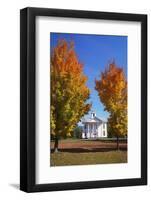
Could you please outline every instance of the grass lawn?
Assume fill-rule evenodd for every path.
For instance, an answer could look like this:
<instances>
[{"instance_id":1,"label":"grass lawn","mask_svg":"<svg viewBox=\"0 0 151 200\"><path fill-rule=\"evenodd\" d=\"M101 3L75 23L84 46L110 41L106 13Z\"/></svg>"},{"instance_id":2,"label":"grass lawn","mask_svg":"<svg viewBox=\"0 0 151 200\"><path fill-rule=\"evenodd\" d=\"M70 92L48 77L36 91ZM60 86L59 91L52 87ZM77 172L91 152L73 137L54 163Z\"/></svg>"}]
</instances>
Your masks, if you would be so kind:
<instances>
[{"instance_id":1,"label":"grass lawn","mask_svg":"<svg viewBox=\"0 0 151 200\"><path fill-rule=\"evenodd\" d=\"M120 145L120 149L118 152L116 149L116 142L114 141L89 140L73 139L68 139L64 140L60 140L59 145L59 152L54 154L53 150L54 142L51 142L51 157L50 155L51 166L55 166L76 165L80 165L97 164L122 163L126 163L127 161L127 142L121 142Z\"/></svg>"},{"instance_id":2,"label":"grass lawn","mask_svg":"<svg viewBox=\"0 0 151 200\"><path fill-rule=\"evenodd\" d=\"M95 164L99 164L116 163L126 163L127 161L127 151L111 151L109 152L100 152L82 153L74 153L64 152L52 153L51 156L51 161L52 165L50 166L57 166L74 165L80 165Z\"/></svg>"}]
</instances>

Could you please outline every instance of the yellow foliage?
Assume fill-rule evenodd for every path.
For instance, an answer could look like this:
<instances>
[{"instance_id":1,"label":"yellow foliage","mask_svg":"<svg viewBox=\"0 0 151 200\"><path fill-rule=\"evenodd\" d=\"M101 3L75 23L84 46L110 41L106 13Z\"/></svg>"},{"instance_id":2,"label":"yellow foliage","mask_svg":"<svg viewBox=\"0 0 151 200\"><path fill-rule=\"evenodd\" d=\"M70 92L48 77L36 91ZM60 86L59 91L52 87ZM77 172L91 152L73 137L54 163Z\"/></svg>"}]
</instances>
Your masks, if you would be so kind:
<instances>
[{"instance_id":1,"label":"yellow foliage","mask_svg":"<svg viewBox=\"0 0 151 200\"><path fill-rule=\"evenodd\" d=\"M109 65L101 75L100 80L95 80L96 85L95 89L97 90L101 101L104 105L105 106L105 110L109 112L110 116L108 121L112 134L117 135L115 136L127 135L127 82L123 69L116 66L115 63L110 63Z\"/></svg>"},{"instance_id":2,"label":"yellow foliage","mask_svg":"<svg viewBox=\"0 0 151 200\"><path fill-rule=\"evenodd\" d=\"M53 49L51 59L51 115L50 113L51 119L51 133L56 136L69 136L82 116L88 112L91 106L90 104L86 103L86 101L89 97L90 92L86 85L87 77L83 73L83 65L79 61L77 56L74 50L74 43L68 43L64 40L59 40L57 46Z\"/></svg>"}]
</instances>

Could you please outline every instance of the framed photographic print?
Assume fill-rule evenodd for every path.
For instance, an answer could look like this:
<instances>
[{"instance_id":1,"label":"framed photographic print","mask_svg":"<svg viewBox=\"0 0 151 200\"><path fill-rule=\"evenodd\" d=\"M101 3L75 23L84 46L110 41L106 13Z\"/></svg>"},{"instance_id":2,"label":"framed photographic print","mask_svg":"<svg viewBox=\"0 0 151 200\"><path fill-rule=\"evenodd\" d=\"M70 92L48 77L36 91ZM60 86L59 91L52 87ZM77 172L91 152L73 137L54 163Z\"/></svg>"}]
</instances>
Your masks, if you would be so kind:
<instances>
[{"instance_id":1,"label":"framed photographic print","mask_svg":"<svg viewBox=\"0 0 151 200\"><path fill-rule=\"evenodd\" d=\"M20 134L20 189L27 192L33 192L63 190L80 189L142 185L147 185L147 16L142 14L133 14L85 11L38 8L26 8L21 10L20 15Z\"/></svg>"}]
</instances>

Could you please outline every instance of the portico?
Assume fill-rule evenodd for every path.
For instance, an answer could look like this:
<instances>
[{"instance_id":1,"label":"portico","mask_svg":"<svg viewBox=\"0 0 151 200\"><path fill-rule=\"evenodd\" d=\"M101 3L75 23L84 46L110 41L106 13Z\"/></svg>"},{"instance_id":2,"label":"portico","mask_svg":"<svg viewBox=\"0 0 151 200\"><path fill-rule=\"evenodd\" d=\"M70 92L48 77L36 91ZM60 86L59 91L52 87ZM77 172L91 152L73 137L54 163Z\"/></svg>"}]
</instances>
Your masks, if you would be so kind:
<instances>
[{"instance_id":1,"label":"portico","mask_svg":"<svg viewBox=\"0 0 151 200\"><path fill-rule=\"evenodd\" d=\"M96 138L107 137L107 123L98 118L94 112L91 113L91 118L86 120L82 120L84 121L82 122L84 126L83 127L82 139L83 138Z\"/></svg>"}]
</instances>

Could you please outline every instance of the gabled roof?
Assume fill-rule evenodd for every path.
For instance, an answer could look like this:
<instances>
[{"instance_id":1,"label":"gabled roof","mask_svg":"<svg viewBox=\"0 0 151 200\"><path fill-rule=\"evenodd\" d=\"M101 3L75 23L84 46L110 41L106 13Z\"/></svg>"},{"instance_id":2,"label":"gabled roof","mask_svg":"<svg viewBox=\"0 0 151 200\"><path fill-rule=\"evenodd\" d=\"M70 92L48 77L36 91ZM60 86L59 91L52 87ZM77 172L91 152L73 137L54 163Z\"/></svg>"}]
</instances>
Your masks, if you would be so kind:
<instances>
[{"instance_id":1,"label":"gabled roof","mask_svg":"<svg viewBox=\"0 0 151 200\"><path fill-rule=\"evenodd\" d=\"M81 121L83 124L86 123L105 123L107 122L103 120L97 117L96 118L96 113L93 111L91 111L91 117L89 112L89 117L88 115L82 118Z\"/></svg>"},{"instance_id":2,"label":"gabled roof","mask_svg":"<svg viewBox=\"0 0 151 200\"><path fill-rule=\"evenodd\" d=\"M82 123L96 123L94 122L98 123L102 123L104 121L98 118L99 117L95 117L93 118L89 118L85 119L85 117L82 121Z\"/></svg>"}]
</instances>

